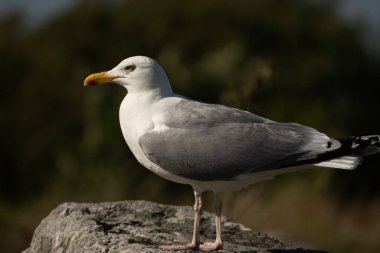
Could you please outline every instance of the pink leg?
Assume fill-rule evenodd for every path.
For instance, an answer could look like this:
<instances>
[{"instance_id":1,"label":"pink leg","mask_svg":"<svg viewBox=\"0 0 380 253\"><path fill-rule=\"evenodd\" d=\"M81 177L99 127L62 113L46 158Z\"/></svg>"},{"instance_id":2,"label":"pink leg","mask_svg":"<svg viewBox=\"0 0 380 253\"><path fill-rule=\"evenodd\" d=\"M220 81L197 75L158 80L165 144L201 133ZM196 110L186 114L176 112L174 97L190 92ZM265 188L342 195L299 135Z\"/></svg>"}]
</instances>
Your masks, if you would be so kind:
<instances>
[{"instance_id":1,"label":"pink leg","mask_svg":"<svg viewBox=\"0 0 380 253\"><path fill-rule=\"evenodd\" d=\"M218 193L215 193L215 219L216 233L216 237L215 242L211 243L206 243L199 245L199 249L202 251L212 251L222 249L223 246L221 236L221 218L222 204Z\"/></svg>"},{"instance_id":2,"label":"pink leg","mask_svg":"<svg viewBox=\"0 0 380 253\"><path fill-rule=\"evenodd\" d=\"M196 192L194 191L195 196L194 213L194 220L193 235L191 243L183 245L164 245L160 246L161 251L162 250L183 250L198 249L200 244L200 236L199 232L200 226L200 221L202 209L202 204L201 193Z\"/></svg>"},{"instance_id":3,"label":"pink leg","mask_svg":"<svg viewBox=\"0 0 380 253\"><path fill-rule=\"evenodd\" d=\"M160 246L160 250L189 250L193 249L195 250L199 249L201 251L212 251L222 249L223 246L221 236L221 216L222 204L218 193L215 193L215 209L216 217L215 215L216 234L216 238L214 243L208 243L200 244L200 236L199 232L200 228L200 221L202 210L202 202L200 193L195 192L195 197L194 212L195 210L194 222L193 237L191 243L184 245L168 245Z\"/></svg>"}]
</instances>

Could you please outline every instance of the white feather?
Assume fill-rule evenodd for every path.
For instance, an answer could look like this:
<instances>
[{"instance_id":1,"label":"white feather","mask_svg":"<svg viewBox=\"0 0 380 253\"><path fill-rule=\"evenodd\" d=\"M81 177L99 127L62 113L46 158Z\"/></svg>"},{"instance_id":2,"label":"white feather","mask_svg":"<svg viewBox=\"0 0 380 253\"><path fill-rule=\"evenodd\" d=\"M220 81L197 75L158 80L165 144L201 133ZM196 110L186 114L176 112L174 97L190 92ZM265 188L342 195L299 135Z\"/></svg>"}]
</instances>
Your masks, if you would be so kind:
<instances>
[{"instance_id":1,"label":"white feather","mask_svg":"<svg viewBox=\"0 0 380 253\"><path fill-rule=\"evenodd\" d=\"M350 155L346 155L348 156L345 156L329 160L314 164L316 166L327 167L331 168L344 169L350 170L354 169L359 165L361 164L361 160L362 160L360 156Z\"/></svg>"}]
</instances>

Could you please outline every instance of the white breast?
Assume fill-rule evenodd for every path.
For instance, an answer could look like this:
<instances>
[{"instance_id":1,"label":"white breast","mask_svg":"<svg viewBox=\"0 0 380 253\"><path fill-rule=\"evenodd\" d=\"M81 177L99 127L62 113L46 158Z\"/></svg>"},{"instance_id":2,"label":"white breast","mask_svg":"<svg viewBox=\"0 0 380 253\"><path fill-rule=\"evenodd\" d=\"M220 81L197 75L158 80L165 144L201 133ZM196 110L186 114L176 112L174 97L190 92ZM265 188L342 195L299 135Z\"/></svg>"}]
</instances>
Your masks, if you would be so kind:
<instances>
[{"instance_id":1,"label":"white breast","mask_svg":"<svg viewBox=\"0 0 380 253\"><path fill-rule=\"evenodd\" d=\"M140 136L149 131L163 131L167 129L161 122L160 117L152 117L150 105L141 105L141 100L137 101L132 97L127 95L121 104L119 112L119 117L121 129L125 140L135 157L142 165L156 174L168 180L184 184L191 184L192 181L172 174L156 165L147 158L140 147L138 141Z\"/></svg>"},{"instance_id":2,"label":"white breast","mask_svg":"<svg viewBox=\"0 0 380 253\"><path fill-rule=\"evenodd\" d=\"M127 95L121 104L119 112L119 119L122 132L125 140L132 152L136 157L140 161L144 156L138 144L138 138L145 132L153 128L153 124L150 118L149 107L142 107L136 110L136 105L133 100L133 97Z\"/></svg>"}]
</instances>

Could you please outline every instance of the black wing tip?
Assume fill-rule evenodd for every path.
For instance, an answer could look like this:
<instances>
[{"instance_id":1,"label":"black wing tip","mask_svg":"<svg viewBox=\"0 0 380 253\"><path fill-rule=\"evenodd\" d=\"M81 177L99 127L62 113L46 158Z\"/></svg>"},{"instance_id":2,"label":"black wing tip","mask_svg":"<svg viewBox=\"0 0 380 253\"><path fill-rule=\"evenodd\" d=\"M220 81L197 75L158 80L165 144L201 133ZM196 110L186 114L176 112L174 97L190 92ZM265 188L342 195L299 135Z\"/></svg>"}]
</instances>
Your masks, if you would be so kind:
<instances>
[{"instance_id":1,"label":"black wing tip","mask_svg":"<svg viewBox=\"0 0 380 253\"><path fill-rule=\"evenodd\" d=\"M351 152L352 154L356 154L362 156L366 156L380 153L380 135L368 135L366 136L351 136L343 138L338 138L337 140L341 143L341 147L338 149L347 152Z\"/></svg>"}]
</instances>

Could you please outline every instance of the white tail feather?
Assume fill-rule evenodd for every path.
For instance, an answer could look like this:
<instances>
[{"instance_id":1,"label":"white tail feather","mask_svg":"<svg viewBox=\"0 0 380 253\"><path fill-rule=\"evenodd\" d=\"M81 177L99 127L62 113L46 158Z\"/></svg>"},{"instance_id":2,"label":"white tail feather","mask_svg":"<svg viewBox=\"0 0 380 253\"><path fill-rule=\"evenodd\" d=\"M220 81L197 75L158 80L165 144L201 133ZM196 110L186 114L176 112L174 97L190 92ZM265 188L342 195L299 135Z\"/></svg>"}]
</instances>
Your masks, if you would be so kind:
<instances>
[{"instance_id":1,"label":"white tail feather","mask_svg":"<svg viewBox=\"0 0 380 253\"><path fill-rule=\"evenodd\" d=\"M359 164L360 166L362 158L359 156L352 155L349 155L345 156L329 160L321 162L314 164L314 165L323 167L327 167L341 169L345 169L350 170L355 169Z\"/></svg>"}]
</instances>

